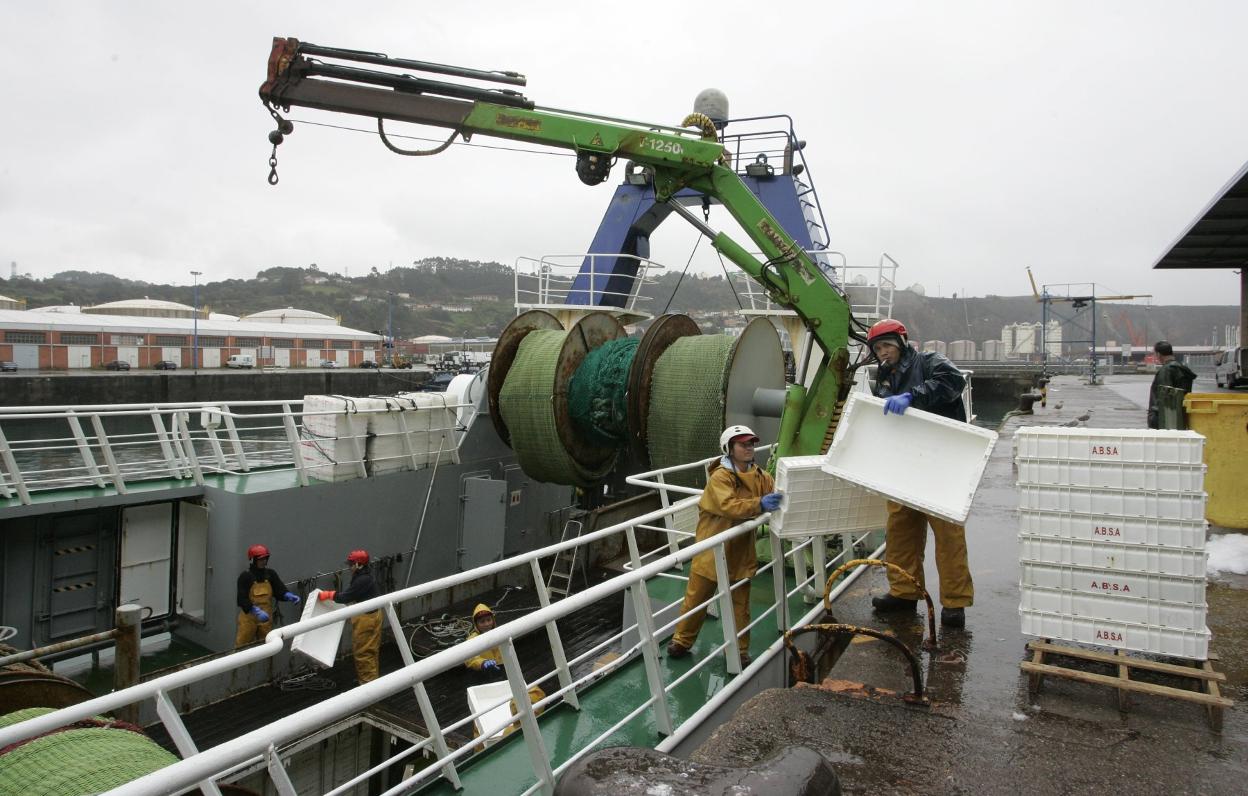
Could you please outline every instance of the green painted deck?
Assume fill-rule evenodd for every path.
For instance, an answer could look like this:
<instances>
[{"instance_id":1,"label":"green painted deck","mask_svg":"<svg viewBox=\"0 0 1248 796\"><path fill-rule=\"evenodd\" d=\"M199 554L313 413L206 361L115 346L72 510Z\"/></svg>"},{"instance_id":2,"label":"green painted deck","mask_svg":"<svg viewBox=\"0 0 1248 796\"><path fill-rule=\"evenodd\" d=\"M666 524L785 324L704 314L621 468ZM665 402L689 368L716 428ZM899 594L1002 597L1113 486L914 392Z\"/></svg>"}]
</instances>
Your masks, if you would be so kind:
<instances>
[{"instance_id":1,"label":"green painted deck","mask_svg":"<svg viewBox=\"0 0 1248 796\"><path fill-rule=\"evenodd\" d=\"M297 470L285 469L258 470L243 474L204 474L204 486L242 494L257 493L299 487L299 479ZM110 484L103 487L86 486L34 491L30 493L31 505L44 506L75 501L115 497L119 495L115 487ZM158 479L127 481L126 485L127 495L148 494L163 492L200 489L192 479L178 479L164 478ZM15 492L12 497L0 500L0 509L23 506ZM310 479L309 486L321 483Z\"/></svg>"},{"instance_id":2,"label":"green painted deck","mask_svg":"<svg viewBox=\"0 0 1248 796\"><path fill-rule=\"evenodd\" d=\"M650 697L643 658L639 655L619 669L579 692L580 711L562 703L537 718L552 769L561 765ZM465 793L486 793L497 796L523 793L536 782L527 745L521 733L517 731L458 767ZM689 718L733 677L727 673L722 650L715 660L666 694L674 728ZM720 620L708 616L690 656L672 661L663 651L659 665L665 685L671 683L703 660L724 641ZM653 705L596 745L600 747L623 746L655 747L663 738L656 728ZM751 584L751 616L753 621L775 604L771 571L755 576ZM685 581L669 577L652 578L647 584L651 600L664 605L682 598ZM756 657L779 636L773 611L751 629L751 654ZM441 778L427 786L421 793L455 794L449 783ZM789 598L790 615L798 617L810 609L799 596ZM795 588L791 571L786 576L786 590Z\"/></svg>"}]
</instances>

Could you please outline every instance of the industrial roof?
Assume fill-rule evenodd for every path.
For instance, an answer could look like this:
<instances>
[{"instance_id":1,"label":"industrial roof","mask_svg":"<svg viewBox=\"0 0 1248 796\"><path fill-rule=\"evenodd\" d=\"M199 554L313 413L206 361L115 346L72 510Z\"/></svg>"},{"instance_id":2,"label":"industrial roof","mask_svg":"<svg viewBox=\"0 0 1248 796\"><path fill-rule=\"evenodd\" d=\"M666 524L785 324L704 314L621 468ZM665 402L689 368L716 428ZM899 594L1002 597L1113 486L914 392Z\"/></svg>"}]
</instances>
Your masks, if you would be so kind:
<instances>
[{"instance_id":1,"label":"industrial roof","mask_svg":"<svg viewBox=\"0 0 1248 796\"><path fill-rule=\"evenodd\" d=\"M196 327L194 318L180 318L51 312L35 310L0 310L0 329L35 330L103 331L141 334L190 334ZM268 322L229 321L200 319L197 325L198 335L248 335L287 338L312 338L371 341L381 341L380 335L335 325L301 325L284 326Z\"/></svg>"},{"instance_id":2,"label":"industrial roof","mask_svg":"<svg viewBox=\"0 0 1248 796\"><path fill-rule=\"evenodd\" d=\"M108 302L87 308L91 310L106 309L110 311L129 309L150 309L173 310L194 313L196 308L177 302L144 298Z\"/></svg>"},{"instance_id":3,"label":"industrial roof","mask_svg":"<svg viewBox=\"0 0 1248 796\"><path fill-rule=\"evenodd\" d=\"M282 309L271 309L249 314L243 317L244 320L274 323L293 322L303 324L313 321L323 321L327 325L337 325L337 320L332 316L314 311L287 307Z\"/></svg>"},{"instance_id":4,"label":"industrial roof","mask_svg":"<svg viewBox=\"0 0 1248 796\"><path fill-rule=\"evenodd\" d=\"M1218 269L1241 268L1248 264L1248 163L1246 163L1216 195L1182 234L1171 245L1153 267L1159 269Z\"/></svg>"}]
</instances>

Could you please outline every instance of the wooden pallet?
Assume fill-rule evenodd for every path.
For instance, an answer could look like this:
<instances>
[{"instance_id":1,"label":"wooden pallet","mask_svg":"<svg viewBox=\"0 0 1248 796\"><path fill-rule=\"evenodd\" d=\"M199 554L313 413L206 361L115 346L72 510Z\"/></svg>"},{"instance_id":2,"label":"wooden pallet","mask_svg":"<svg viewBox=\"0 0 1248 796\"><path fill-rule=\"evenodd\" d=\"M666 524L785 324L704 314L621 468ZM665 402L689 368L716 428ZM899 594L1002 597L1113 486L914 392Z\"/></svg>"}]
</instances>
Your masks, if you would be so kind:
<instances>
[{"instance_id":1,"label":"wooden pallet","mask_svg":"<svg viewBox=\"0 0 1248 796\"><path fill-rule=\"evenodd\" d=\"M1194 662L1190 665L1169 664L1130 656L1125 651L1116 650L1112 653L1054 644L1047 640L1027 643L1033 658L1020 662L1020 668L1029 675L1029 690L1032 695L1039 694L1045 676L1061 677L1081 682L1108 686L1117 689L1120 710L1126 711L1130 706L1130 693L1135 692L1178 699L1204 705L1212 728L1216 732L1221 732L1224 709L1235 705L1232 699L1221 696L1219 684L1227 681L1224 674L1214 671L1212 664L1218 657L1211 654L1209 660ZM1113 665L1117 667L1117 677L1069 668L1046 662L1046 654ZM1196 682L1196 690L1143 682L1131 678L1132 670L1157 672Z\"/></svg>"}]
</instances>

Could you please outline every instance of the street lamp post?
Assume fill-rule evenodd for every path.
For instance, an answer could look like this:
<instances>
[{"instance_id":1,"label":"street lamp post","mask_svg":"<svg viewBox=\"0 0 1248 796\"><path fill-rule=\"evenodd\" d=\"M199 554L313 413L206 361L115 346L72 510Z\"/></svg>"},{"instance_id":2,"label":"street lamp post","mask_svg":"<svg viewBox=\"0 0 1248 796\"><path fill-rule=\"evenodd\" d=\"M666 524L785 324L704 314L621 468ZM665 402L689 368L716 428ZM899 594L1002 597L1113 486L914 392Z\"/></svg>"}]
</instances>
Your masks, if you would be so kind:
<instances>
[{"instance_id":1,"label":"street lamp post","mask_svg":"<svg viewBox=\"0 0 1248 796\"><path fill-rule=\"evenodd\" d=\"M198 287L197 278L203 273L195 270L189 272L193 277L193 303L194 307L193 322L193 370L197 373L199 362L198 329L199 306L198 301Z\"/></svg>"},{"instance_id":2,"label":"street lamp post","mask_svg":"<svg viewBox=\"0 0 1248 796\"><path fill-rule=\"evenodd\" d=\"M388 291L388 311L387 338L384 347L386 351L387 363L391 366L395 366L394 357L393 315L393 293Z\"/></svg>"}]
</instances>

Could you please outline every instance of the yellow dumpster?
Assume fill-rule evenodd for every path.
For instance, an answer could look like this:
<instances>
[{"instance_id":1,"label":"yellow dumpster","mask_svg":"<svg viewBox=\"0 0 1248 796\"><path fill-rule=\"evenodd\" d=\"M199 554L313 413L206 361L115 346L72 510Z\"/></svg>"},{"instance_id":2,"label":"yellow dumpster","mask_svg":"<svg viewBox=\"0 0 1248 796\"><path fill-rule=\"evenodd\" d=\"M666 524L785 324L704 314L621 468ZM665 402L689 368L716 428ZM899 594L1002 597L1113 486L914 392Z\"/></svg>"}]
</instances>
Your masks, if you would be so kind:
<instances>
[{"instance_id":1,"label":"yellow dumpster","mask_svg":"<svg viewBox=\"0 0 1248 796\"><path fill-rule=\"evenodd\" d=\"M1211 523L1231 528L1248 529L1248 396L1229 393L1191 393L1184 398L1184 407L1188 415L1188 428L1205 436L1204 461L1208 468L1205 484L1208 495L1206 517Z\"/></svg>"}]
</instances>

